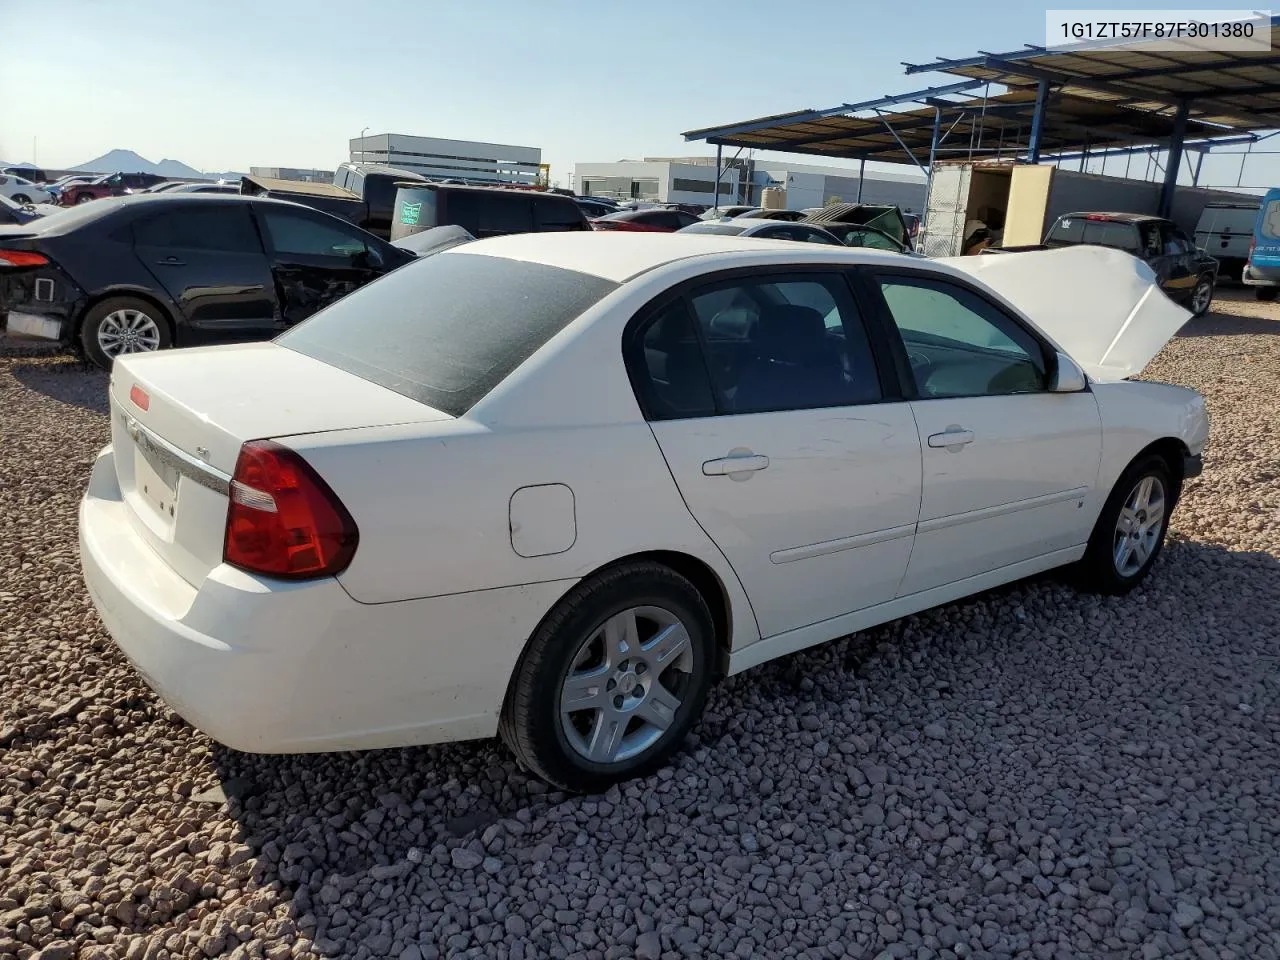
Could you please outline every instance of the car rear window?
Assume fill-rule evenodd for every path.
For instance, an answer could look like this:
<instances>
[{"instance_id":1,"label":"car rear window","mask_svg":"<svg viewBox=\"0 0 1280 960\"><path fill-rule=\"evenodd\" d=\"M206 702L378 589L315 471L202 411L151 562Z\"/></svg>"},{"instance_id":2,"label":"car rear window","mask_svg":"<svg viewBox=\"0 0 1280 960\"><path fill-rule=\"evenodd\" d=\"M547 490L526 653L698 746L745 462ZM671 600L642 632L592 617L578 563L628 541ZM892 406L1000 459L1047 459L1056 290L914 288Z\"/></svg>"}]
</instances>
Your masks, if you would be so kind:
<instances>
[{"instance_id":1,"label":"car rear window","mask_svg":"<svg viewBox=\"0 0 1280 960\"><path fill-rule=\"evenodd\" d=\"M743 225L735 225L730 223L708 222L700 222L681 229L685 233L697 233L732 236L739 235L748 228Z\"/></svg>"},{"instance_id":2,"label":"car rear window","mask_svg":"<svg viewBox=\"0 0 1280 960\"><path fill-rule=\"evenodd\" d=\"M571 321L618 286L614 282L578 272L539 264L477 254L441 253L401 268L338 301L277 338L275 342L454 416L461 416Z\"/></svg>"}]
</instances>

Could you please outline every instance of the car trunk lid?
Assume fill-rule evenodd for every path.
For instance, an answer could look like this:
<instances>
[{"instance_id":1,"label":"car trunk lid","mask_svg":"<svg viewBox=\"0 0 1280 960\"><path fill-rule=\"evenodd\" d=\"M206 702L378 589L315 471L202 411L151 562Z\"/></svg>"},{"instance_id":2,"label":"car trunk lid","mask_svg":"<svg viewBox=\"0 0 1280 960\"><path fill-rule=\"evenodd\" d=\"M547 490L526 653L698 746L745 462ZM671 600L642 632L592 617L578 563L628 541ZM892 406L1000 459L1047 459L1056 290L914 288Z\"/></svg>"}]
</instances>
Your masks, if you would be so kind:
<instances>
[{"instance_id":1,"label":"car trunk lid","mask_svg":"<svg viewBox=\"0 0 1280 960\"><path fill-rule=\"evenodd\" d=\"M197 586L222 559L229 486L242 443L252 440L363 427L453 419L444 413L314 359L268 342L120 357L115 362L110 391L112 441L120 489L137 532L187 581Z\"/></svg>"}]
</instances>

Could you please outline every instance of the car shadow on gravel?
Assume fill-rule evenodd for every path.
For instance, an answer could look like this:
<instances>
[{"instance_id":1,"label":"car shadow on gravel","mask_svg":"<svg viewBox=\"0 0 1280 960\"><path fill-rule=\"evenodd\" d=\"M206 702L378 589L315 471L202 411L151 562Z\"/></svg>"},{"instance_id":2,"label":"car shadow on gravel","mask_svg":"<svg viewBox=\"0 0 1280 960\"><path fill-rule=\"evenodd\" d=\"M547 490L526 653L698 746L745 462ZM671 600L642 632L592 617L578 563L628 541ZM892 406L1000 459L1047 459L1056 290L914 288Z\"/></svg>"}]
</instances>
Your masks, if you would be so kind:
<instances>
[{"instance_id":1,"label":"car shadow on gravel","mask_svg":"<svg viewBox=\"0 0 1280 960\"><path fill-rule=\"evenodd\" d=\"M76 358L60 356L10 360L7 372L20 384L27 389L63 403L96 413L108 414L107 394L109 375L102 371L86 367L84 363ZM0 363L0 377L5 372L4 365Z\"/></svg>"},{"instance_id":2,"label":"car shadow on gravel","mask_svg":"<svg viewBox=\"0 0 1280 960\"><path fill-rule=\"evenodd\" d=\"M1216 313L1210 313L1204 317L1192 319L1181 328L1175 336L1182 338L1212 337L1250 335L1271 335L1280 334L1280 320L1263 317Z\"/></svg>"},{"instance_id":3,"label":"car shadow on gravel","mask_svg":"<svg viewBox=\"0 0 1280 960\"><path fill-rule=\"evenodd\" d=\"M213 746L211 756L221 784L206 800L224 805L254 861L253 877L290 902L291 921L322 957L396 956L415 943L425 958L478 947L527 932L536 956L561 947L541 885L599 883L633 844L674 816L685 832L721 834L730 818L729 842L752 862L766 863L768 850L742 845L733 833L750 830L799 849L807 843L792 821L837 805L842 844L883 849L896 862L918 856L921 840L905 827L864 815L851 787L858 766L887 763L891 781L914 776L906 763L919 750L931 750L939 782L979 784L992 795L984 821L1004 830L1027 816L1023 785L1006 795L998 773L975 782L969 771L1007 763L1013 770L1057 784L1064 831L1105 864L1119 826L1100 816L1090 787L1063 794L1064 772L1081 762L1082 747L1057 745L1058 758L1045 773L1018 766L1017 749L1006 756L1006 720L926 748L941 735L931 719L982 701L1053 701L1048 726L1128 725L1138 740L1186 725L1187 709L1173 690L1220 685L1200 721L1217 725L1280 701L1275 637L1221 640L1219 624L1233 618L1274 624L1280 601L1266 592L1221 588L1232 583L1280 583L1280 559L1173 537L1152 580L1126 598L1100 598L1078 594L1055 575L1041 575L775 661L725 681L713 694L705 716L669 769L595 797L565 796L526 774L496 741L330 755L254 756ZM769 794L775 781L796 796L781 802L755 796L740 753L744 728L762 739ZM1124 767L1133 767L1133 745L1104 734L1087 748ZM955 816L935 794L908 792L917 821ZM658 929L668 938L686 908L655 893ZM1118 702L1097 679L1112 670L1144 677ZM995 856L980 840L967 839L956 861ZM1102 635L1093 632L1117 617L1131 618L1132 628ZM952 869L939 867L924 885L953 886ZM1066 624L1080 636L1074 655L1062 655ZM844 896L861 902L865 894L851 875ZM966 899L982 900L982 883L972 877ZM1240 772L1224 765L1217 777L1229 779ZM835 777L836 796L818 780Z\"/></svg>"}]
</instances>

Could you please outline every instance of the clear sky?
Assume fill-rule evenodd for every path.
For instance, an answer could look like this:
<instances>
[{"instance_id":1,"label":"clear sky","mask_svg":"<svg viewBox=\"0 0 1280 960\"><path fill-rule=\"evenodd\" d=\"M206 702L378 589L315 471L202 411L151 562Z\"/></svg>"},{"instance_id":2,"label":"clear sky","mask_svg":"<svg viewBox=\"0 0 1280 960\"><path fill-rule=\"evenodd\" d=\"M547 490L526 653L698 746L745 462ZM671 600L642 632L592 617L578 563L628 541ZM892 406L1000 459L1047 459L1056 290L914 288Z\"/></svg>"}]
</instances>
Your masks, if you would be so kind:
<instances>
[{"instance_id":1,"label":"clear sky","mask_svg":"<svg viewBox=\"0 0 1280 960\"><path fill-rule=\"evenodd\" d=\"M684 130L806 108L821 108L919 88L954 78L904 75L901 62L1006 50L1044 41L1044 6L1022 0L874 2L863 0L654 0L626 4L604 0L260 0L44 0L34 5L0 0L0 31L7 39L0 61L0 159L67 168L118 147L134 150L150 160L173 158L205 170L245 170L252 165L330 168L347 157L347 141L363 130L540 146L555 179L567 184L573 163L708 152L705 145L684 143ZM1214 178L1234 181L1239 160L1222 159ZM1169 8L1166 4L1122 0L1125 8Z\"/></svg>"}]
</instances>

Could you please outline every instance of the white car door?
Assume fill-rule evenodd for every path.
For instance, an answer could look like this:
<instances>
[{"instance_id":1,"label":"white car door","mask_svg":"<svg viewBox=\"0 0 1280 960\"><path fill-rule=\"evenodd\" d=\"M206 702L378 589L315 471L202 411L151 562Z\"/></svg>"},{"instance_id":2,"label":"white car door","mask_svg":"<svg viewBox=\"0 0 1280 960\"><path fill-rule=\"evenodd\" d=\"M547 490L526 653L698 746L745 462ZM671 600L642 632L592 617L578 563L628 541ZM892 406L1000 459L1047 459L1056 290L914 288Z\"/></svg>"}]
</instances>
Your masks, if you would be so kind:
<instances>
[{"instance_id":1,"label":"white car door","mask_svg":"<svg viewBox=\"0 0 1280 960\"><path fill-rule=\"evenodd\" d=\"M908 563L919 508L921 455L910 407L882 382L881 371L893 362L883 335L876 357L846 277L838 271L776 270L745 271L683 290L641 319L628 343L629 368L652 429L690 512L728 559L747 591L763 637L772 636L892 599Z\"/></svg>"},{"instance_id":2,"label":"white car door","mask_svg":"<svg viewBox=\"0 0 1280 960\"><path fill-rule=\"evenodd\" d=\"M876 282L911 369L917 397L911 404L923 449L922 503L914 549L899 594L907 595L1084 544L1095 520L1090 505L1101 453L1101 419L1093 392L1053 393L1047 387L1052 351L1021 322L972 288L939 275L906 270L876 271Z\"/></svg>"}]
</instances>

